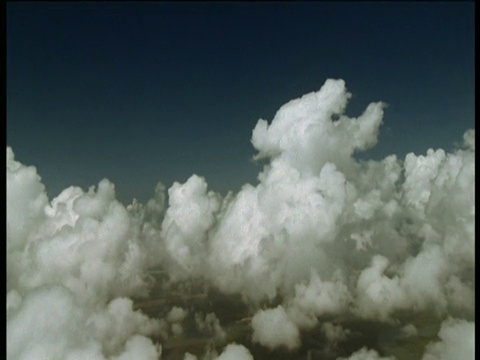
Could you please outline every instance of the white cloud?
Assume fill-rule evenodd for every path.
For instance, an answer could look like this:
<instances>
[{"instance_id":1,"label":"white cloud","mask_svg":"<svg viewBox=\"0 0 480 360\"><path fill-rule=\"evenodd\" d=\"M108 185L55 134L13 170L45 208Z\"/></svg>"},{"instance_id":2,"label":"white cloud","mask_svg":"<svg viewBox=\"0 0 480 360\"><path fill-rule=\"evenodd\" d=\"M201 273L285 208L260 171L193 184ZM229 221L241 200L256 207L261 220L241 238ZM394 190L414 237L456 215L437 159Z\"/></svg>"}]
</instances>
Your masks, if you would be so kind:
<instances>
[{"instance_id":1,"label":"white cloud","mask_svg":"<svg viewBox=\"0 0 480 360\"><path fill-rule=\"evenodd\" d=\"M217 360L253 360L253 357L248 349L241 345L233 343L234 344L231 344L227 345L220 355L215 359Z\"/></svg>"},{"instance_id":2,"label":"white cloud","mask_svg":"<svg viewBox=\"0 0 480 360\"><path fill-rule=\"evenodd\" d=\"M377 351L364 347L359 350L353 353L350 357L346 358L338 358L338 360L393 360L396 358L394 357L383 357L379 355Z\"/></svg>"},{"instance_id":3,"label":"white cloud","mask_svg":"<svg viewBox=\"0 0 480 360\"><path fill-rule=\"evenodd\" d=\"M435 360L474 359L475 353L475 327L474 323L463 320L449 318L443 322L438 335L441 339L439 342L433 343L427 346L423 360Z\"/></svg>"},{"instance_id":4,"label":"white cloud","mask_svg":"<svg viewBox=\"0 0 480 360\"><path fill-rule=\"evenodd\" d=\"M284 347L290 350L297 348L300 344L300 334L298 328L289 318L283 307L280 305L274 309L260 310L252 318L251 323L253 330L252 340L272 349L279 347Z\"/></svg>"}]
</instances>

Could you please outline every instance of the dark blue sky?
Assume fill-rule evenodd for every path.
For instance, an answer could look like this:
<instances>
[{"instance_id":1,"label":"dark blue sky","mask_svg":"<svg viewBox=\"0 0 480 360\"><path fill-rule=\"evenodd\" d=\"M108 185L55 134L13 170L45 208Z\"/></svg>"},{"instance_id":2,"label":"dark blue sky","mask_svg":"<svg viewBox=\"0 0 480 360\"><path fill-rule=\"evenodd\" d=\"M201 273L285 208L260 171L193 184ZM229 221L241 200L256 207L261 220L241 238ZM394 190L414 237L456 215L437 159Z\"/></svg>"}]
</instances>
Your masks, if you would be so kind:
<instances>
[{"instance_id":1,"label":"dark blue sky","mask_svg":"<svg viewBox=\"0 0 480 360\"><path fill-rule=\"evenodd\" d=\"M143 202L152 195L157 180L169 187L173 181L184 181L193 173L205 176L211 189L224 193L228 190L238 190L244 182L254 183L261 166L250 162L254 151L250 143L251 132L259 117L271 121L277 109L289 100L319 89L327 78L343 78L354 95L347 110L348 115L357 116L372 100L388 102L379 144L366 155L379 158L395 152L402 158L408 152L424 153L429 147L451 149L454 142L461 142L464 131L474 127L474 2L224 2L143 2L12 2L7 4L7 145L12 147L18 160L24 164L36 166L51 198L71 184L86 189L106 176L115 183L119 199L128 204L134 196Z\"/></svg>"}]
</instances>

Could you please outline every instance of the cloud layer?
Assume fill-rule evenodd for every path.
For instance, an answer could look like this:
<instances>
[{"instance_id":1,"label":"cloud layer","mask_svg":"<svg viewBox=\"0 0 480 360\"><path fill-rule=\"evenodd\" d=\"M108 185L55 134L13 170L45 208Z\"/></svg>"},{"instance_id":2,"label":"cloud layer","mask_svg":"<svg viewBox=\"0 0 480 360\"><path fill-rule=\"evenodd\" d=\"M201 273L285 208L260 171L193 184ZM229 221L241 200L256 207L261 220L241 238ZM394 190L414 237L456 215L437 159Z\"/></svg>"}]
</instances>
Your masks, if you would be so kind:
<instances>
[{"instance_id":1,"label":"cloud layer","mask_svg":"<svg viewBox=\"0 0 480 360\"><path fill-rule=\"evenodd\" d=\"M345 111L350 96L343 80L328 79L320 90L283 104L270 123L261 119L253 129L251 141L257 152L255 158L266 162L256 185L246 184L237 192L223 197L211 190L203 177L194 174L184 183L175 183L167 190L159 183L152 198L146 205L135 202L126 207L116 200L114 185L106 179L86 191L72 185L50 201L35 168L18 163L11 148L7 147L7 354L9 359L33 358L158 359L161 355L166 320L176 326L173 335L183 335L182 322L190 313L180 307L172 308L165 319L150 317L134 309L132 300L147 296L155 284L148 271L157 267L167 270L170 282L201 281L227 295L239 295L252 310L251 341L273 350L279 348L294 350L302 347L302 334L319 326L329 342L343 341L351 335L350 331L326 320L337 317L387 322L399 321L415 337L414 325L401 322L405 314L428 313L445 320L439 332L440 342L427 346L424 359L441 354L466 354L473 345L473 341L461 347L456 345L456 335L468 340L474 330L474 178L475 145L474 130L466 131L463 145L451 153L431 149L424 155L410 153L403 160L391 155L380 161L359 161L354 154L376 145L385 107L381 102L371 103L357 119L346 116ZM219 355L220 359L252 358L250 351L240 344L231 344ZM373 349L362 348L351 355L351 359L383 358ZM208 315L208 327L226 339L215 314ZM206 328L207 319L191 313Z\"/></svg>"}]
</instances>

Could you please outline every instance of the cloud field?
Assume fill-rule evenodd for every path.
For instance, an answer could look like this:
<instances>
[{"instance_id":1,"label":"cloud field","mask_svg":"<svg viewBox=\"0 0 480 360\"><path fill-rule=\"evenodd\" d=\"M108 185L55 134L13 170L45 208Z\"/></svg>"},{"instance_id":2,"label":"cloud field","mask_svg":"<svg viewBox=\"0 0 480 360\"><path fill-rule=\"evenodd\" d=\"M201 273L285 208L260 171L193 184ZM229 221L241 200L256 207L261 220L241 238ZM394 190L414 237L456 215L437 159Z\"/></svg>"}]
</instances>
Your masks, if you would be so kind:
<instances>
[{"instance_id":1,"label":"cloud field","mask_svg":"<svg viewBox=\"0 0 480 360\"><path fill-rule=\"evenodd\" d=\"M425 154L409 153L403 160L392 154L380 161L355 159L355 154L375 146L383 120L384 102L371 103L358 118L348 118L345 111L350 95L343 80L328 79L318 92L309 93L282 106L271 122L260 119L253 130L251 142L256 151L255 159L265 164L256 185L248 184L224 197L209 188L206 179L194 173L185 183L175 183L167 189L160 182L146 205L135 201L126 207L115 199L115 185L105 178L87 190L72 185L50 200L35 167L22 164L7 146L7 359L142 359L260 359L264 358L329 359L471 359L474 353L474 305L475 129L466 129L462 143L452 152L431 149ZM360 342L369 332L360 323L389 327L395 340L384 339L382 344L416 344L409 357L382 345ZM163 299L177 296L179 303L166 302L146 307L162 293ZM194 332L210 341L193 346ZM212 290L228 304L221 307L211 296ZM206 299L193 301L192 294L205 294ZM311 348L312 338L321 343L318 350ZM240 306L246 309L244 315L234 312Z\"/></svg>"}]
</instances>

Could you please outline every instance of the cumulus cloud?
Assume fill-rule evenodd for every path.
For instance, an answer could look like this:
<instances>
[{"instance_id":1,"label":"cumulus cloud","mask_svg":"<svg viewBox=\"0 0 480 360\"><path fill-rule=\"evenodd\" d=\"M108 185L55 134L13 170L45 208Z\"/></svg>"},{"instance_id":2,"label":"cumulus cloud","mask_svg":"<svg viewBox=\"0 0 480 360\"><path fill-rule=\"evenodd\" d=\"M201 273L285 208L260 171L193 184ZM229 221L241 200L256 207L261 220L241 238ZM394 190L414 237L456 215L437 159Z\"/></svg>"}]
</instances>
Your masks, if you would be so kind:
<instances>
[{"instance_id":1,"label":"cumulus cloud","mask_svg":"<svg viewBox=\"0 0 480 360\"><path fill-rule=\"evenodd\" d=\"M166 244L166 249L175 262L186 274L191 276L202 269L204 262L202 261L207 250L205 247L208 229L211 227L215 220L214 214L218 211L220 204L219 196L212 192L207 192L207 184L203 178L193 175L184 184L174 183L168 191L169 197L169 205L162 224L162 236Z\"/></svg>"},{"instance_id":2,"label":"cumulus cloud","mask_svg":"<svg viewBox=\"0 0 480 360\"><path fill-rule=\"evenodd\" d=\"M107 180L101 181L96 190L93 186L86 193L75 187L70 187L49 203L44 187L34 167L27 167L15 161L12 149L7 148L7 351L9 359L26 358L47 358L51 359L78 358L85 356L101 359L111 356L120 356L124 353L134 354L147 359L160 355L160 348L148 338L158 333L159 327L158 320L150 319L132 308L132 300L125 297L146 295L149 282L144 263L145 252L139 239L134 237L135 229L125 208L115 200L114 186Z\"/></svg>"},{"instance_id":3,"label":"cumulus cloud","mask_svg":"<svg viewBox=\"0 0 480 360\"><path fill-rule=\"evenodd\" d=\"M242 345L236 344L228 344L222 352L216 359L217 360L253 360L253 356L251 354L249 350Z\"/></svg>"},{"instance_id":4,"label":"cumulus cloud","mask_svg":"<svg viewBox=\"0 0 480 360\"><path fill-rule=\"evenodd\" d=\"M346 329L343 329L341 325L336 325L329 322L327 322L322 324L321 328L325 335L328 340L329 341L335 344L346 339L350 333L350 330Z\"/></svg>"},{"instance_id":5,"label":"cumulus cloud","mask_svg":"<svg viewBox=\"0 0 480 360\"><path fill-rule=\"evenodd\" d=\"M159 268L168 273L163 283L157 281L154 292L169 291L178 283L205 284L227 295L238 294L250 309L252 341L268 348L299 348L302 332L320 328L327 340L334 342L348 338L349 329L329 321L336 318L388 322L402 326L401 336L406 339L420 333L422 324L412 320L417 313L434 314L436 322L453 315L460 323L444 322L439 334L441 341L427 348L426 358L453 347L454 334L470 333L474 312L475 129L465 131L463 146L449 153L441 149L430 149L424 154L409 153L402 159L393 154L381 160L359 161L355 155L377 144L385 106L382 102L371 103L357 118L346 116L345 110L351 97L343 80L328 79L318 91L307 94L282 106L270 122L260 118L252 132L251 142L257 152L254 158L266 161L256 185L246 184L237 192L223 197L208 188L207 180L194 174L184 183L174 183L168 190L159 182L152 198L144 205L135 201L126 207L116 200L114 184L105 179L86 191L72 185L50 201L35 167L24 165L17 161L11 148L7 147L7 351L11 359L35 357L64 358L149 358L162 354L157 338L183 333L188 309L179 306L166 308L160 313L166 318L150 317L133 308L132 300L147 296L154 283L150 270ZM223 339L227 338L216 315L194 315L194 322L199 330ZM242 345L229 345L218 358L252 358L251 353ZM381 358L375 351L362 348L350 358ZM400 321L405 314L411 314L407 322Z\"/></svg>"},{"instance_id":6,"label":"cumulus cloud","mask_svg":"<svg viewBox=\"0 0 480 360\"><path fill-rule=\"evenodd\" d=\"M171 323L170 325L171 331L174 336L178 336L182 334L183 334L184 330L182 323L188 314L188 311L187 311L180 307L175 306L167 313L166 318L166 320Z\"/></svg>"},{"instance_id":7,"label":"cumulus cloud","mask_svg":"<svg viewBox=\"0 0 480 360\"><path fill-rule=\"evenodd\" d=\"M300 346L300 334L298 328L288 317L283 307L281 305L273 309L261 310L254 315L251 321L253 332L252 338L254 342L257 342L271 349L278 347L283 346L290 350Z\"/></svg>"},{"instance_id":8,"label":"cumulus cloud","mask_svg":"<svg viewBox=\"0 0 480 360\"><path fill-rule=\"evenodd\" d=\"M39 226L30 228L25 238L25 246L19 253L12 249L19 261L11 266L21 266L21 271L9 271L7 288L11 284L26 291L44 285L62 284L68 288L76 295L87 301L104 301L117 296L129 296L145 293L149 283L145 273L144 257L146 256L138 239L133 238L133 231L127 210L114 199L114 187L109 181L104 180L99 183L97 191L92 186L86 194L77 188L68 188L52 202L52 206L45 204L42 214L37 217L43 221ZM15 218L24 216L17 209L8 207L8 213Z\"/></svg>"},{"instance_id":9,"label":"cumulus cloud","mask_svg":"<svg viewBox=\"0 0 480 360\"><path fill-rule=\"evenodd\" d=\"M429 345L426 350L423 360L431 360L438 359L442 360L465 359L473 359L475 354L475 326L473 322L469 322L464 320L449 318L442 323L441 328L438 334L440 341Z\"/></svg>"},{"instance_id":10,"label":"cumulus cloud","mask_svg":"<svg viewBox=\"0 0 480 360\"><path fill-rule=\"evenodd\" d=\"M294 322L300 326L307 328L314 326L317 322L317 317L327 314L333 314L346 311L348 305L350 304L351 296L346 285L338 279L331 281L322 281L317 273L312 271L308 285L302 283L295 286L295 296L289 304L288 311Z\"/></svg>"},{"instance_id":11,"label":"cumulus cloud","mask_svg":"<svg viewBox=\"0 0 480 360\"><path fill-rule=\"evenodd\" d=\"M412 324L408 324L401 328L401 334L406 337L410 337L415 336L418 334L418 331L416 327Z\"/></svg>"},{"instance_id":12,"label":"cumulus cloud","mask_svg":"<svg viewBox=\"0 0 480 360\"><path fill-rule=\"evenodd\" d=\"M13 314L9 314L9 318L7 322L7 359L64 359L70 356L74 358L81 358L88 355L92 359L105 359L111 356L120 359L126 359L135 354L137 358L148 359L157 359L161 352L161 347L155 344L148 338L158 332L158 322L132 310L130 299L117 299L111 302L107 308L96 310L80 304L70 291L62 287L45 288L27 294Z\"/></svg>"},{"instance_id":13,"label":"cumulus cloud","mask_svg":"<svg viewBox=\"0 0 480 360\"><path fill-rule=\"evenodd\" d=\"M173 322L179 322L183 321L188 314L188 311L187 311L180 307L174 306L167 315L166 318L168 321Z\"/></svg>"},{"instance_id":14,"label":"cumulus cloud","mask_svg":"<svg viewBox=\"0 0 480 360\"><path fill-rule=\"evenodd\" d=\"M209 313L204 316L202 313L196 313L195 316L195 322L196 326L199 331L208 335L213 335L215 339L222 340L226 339L226 332L222 327L218 318L214 313Z\"/></svg>"},{"instance_id":15,"label":"cumulus cloud","mask_svg":"<svg viewBox=\"0 0 480 360\"><path fill-rule=\"evenodd\" d=\"M395 357L381 357L378 353L377 351L370 349L370 350L365 347L364 347L359 350L353 353L350 357L346 358L340 358L337 360L395 360Z\"/></svg>"},{"instance_id":16,"label":"cumulus cloud","mask_svg":"<svg viewBox=\"0 0 480 360\"><path fill-rule=\"evenodd\" d=\"M194 355L187 352L188 353L185 353L183 360L197 360L198 358Z\"/></svg>"}]
</instances>

